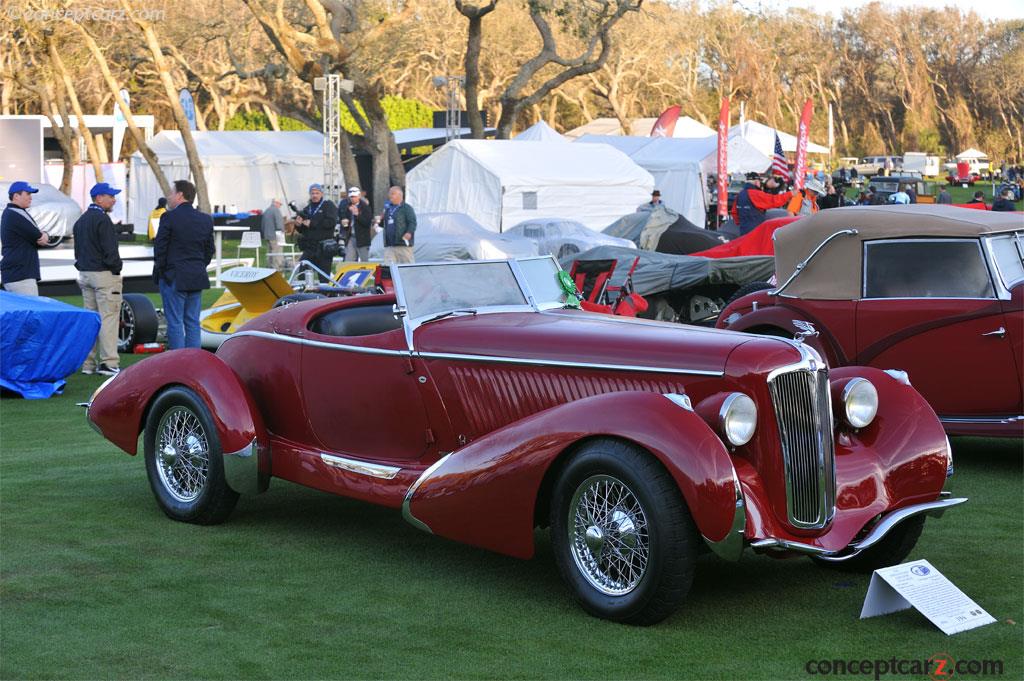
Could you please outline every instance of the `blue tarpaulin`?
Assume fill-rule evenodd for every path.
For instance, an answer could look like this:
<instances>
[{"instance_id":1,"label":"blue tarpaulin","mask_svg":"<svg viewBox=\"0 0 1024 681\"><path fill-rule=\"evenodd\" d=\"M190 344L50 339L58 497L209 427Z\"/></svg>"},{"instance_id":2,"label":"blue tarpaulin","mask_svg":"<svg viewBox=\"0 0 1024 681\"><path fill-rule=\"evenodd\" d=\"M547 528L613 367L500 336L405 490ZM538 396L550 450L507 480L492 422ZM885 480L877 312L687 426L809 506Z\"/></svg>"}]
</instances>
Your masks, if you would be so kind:
<instances>
[{"instance_id":1,"label":"blue tarpaulin","mask_svg":"<svg viewBox=\"0 0 1024 681\"><path fill-rule=\"evenodd\" d=\"M77 370L82 364L94 345L100 326L100 316L95 312L86 310L44 297L23 296L0 290L0 386L19 393L26 399L45 399L63 390L66 377Z\"/></svg>"}]
</instances>

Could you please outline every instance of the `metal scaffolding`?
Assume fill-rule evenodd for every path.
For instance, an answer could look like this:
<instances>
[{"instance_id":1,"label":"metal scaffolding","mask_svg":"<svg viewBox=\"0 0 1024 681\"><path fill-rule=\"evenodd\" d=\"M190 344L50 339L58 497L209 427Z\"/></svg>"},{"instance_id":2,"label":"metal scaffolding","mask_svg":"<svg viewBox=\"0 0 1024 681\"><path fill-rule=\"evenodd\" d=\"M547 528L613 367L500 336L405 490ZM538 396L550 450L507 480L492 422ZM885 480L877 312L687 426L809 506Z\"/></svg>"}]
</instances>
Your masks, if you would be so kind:
<instances>
[{"instance_id":1,"label":"metal scaffolding","mask_svg":"<svg viewBox=\"0 0 1024 681\"><path fill-rule=\"evenodd\" d=\"M436 76L432 80L434 86L439 89L446 88L446 141L461 138L462 123L461 118L462 111L460 90L464 86L465 78L461 76Z\"/></svg>"},{"instance_id":2,"label":"metal scaffolding","mask_svg":"<svg viewBox=\"0 0 1024 681\"><path fill-rule=\"evenodd\" d=\"M324 171L324 193L327 198L337 203L345 193L344 178L341 166L341 136L342 132L340 110L342 99L341 92L352 92L353 82L334 73L314 80L314 89L322 93L322 112L324 147L323 159Z\"/></svg>"}]
</instances>

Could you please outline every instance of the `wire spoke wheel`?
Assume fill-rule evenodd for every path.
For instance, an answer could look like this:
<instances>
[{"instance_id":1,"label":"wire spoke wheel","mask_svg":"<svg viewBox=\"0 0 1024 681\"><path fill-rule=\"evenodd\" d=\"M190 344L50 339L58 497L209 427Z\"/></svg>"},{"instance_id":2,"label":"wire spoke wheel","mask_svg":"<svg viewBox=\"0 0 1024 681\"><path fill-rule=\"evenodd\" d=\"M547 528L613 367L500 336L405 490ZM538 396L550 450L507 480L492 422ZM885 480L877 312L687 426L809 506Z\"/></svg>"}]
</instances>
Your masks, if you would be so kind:
<instances>
[{"instance_id":1,"label":"wire spoke wheel","mask_svg":"<svg viewBox=\"0 0 1024 681\"><path fill-rule=\"evenodd\" d=\"M210 449L206 432L197 415L184 406L176 406L167 410L161 418L157 427L156 450L156 466L160 481L168 493L179 502L188 503L198 499L206 487L209 473Z\"/></svg>"},{"instance_id":2,"label":"wire spoke wheel","mask_svg":"<svg viewBox=\"0 0 1024 681\"><path fill-rule=\"evenodd\" d=\"M609 475L594 475L584 480L577 488L569 505L570 551L575 564L589 584L602 593L620 597L633 591L646 574L651 550L651 540L647 515L633 491L623 481Z\"/></svg>"},{"instance_id":3,"label":"wire spoke wheel","mask_svg":"<svg viewBox=\"0 0 1024 681\"><path fill-rule=\"evenodd\" d=\"M130 348L132 341L135 337L136 319L134 311L130 304L123 301L120 310L118 334L118 343L120 352L127 352Z\"/></svg>"}]
</instances>

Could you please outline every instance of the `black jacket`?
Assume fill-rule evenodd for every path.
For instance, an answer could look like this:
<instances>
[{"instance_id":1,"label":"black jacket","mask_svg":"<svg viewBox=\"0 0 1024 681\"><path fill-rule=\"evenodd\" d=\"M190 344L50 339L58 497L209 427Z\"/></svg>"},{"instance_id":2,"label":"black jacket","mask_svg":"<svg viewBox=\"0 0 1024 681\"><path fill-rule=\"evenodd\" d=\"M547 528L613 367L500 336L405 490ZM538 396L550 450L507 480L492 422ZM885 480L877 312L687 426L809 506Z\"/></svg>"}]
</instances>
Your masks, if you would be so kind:
<instances>
[{"instance_id":1,"label":"black jacket","mask_svg":"<svg viewBox=\"0 0 1024 681\"><path fill-rule=\"evenodd\" d=\"M341 219L348 219L352 221L350 227L354 228L354 233L357 247L366 247L370 246L372 239L371 231L372 217L370 205L366 200L361 199L358 205L359 209L359 215L353 216L350 212L351 203L347 201L342 204L339 211Z\"/></svg>"},{"instance_id":2,"label":"black jacket","mask_svg":"<svg viewBox=\"0 0 1024 681\"><path fill-rule=\"evenodd\" d=\"M310 224L297 226L299 237L297 241L299 248L305 253L317 252L321 241L334 238L335 234L334 230L338 220L338 213L337 208L331 200L323 199L318 207L310 204L299 213L301 217L310 219Z\"/></svg>"},{"instance_id":3,"label":"black jacket","mask_svg":"<svg viewBox=\"0 0 1024 681\"><path fill-rule=\"evenodd\" d=\"M32 279L41 280L37 241L42 233L28 212L10 203L4 210L0 222L0 245L2 245L2 259L0 259L0 277L4 283Z\"/></svg>"},{"instance_id":4,"label":"black jacket","mask_svg":"<svg viewBox=\"0 0 1024 681\"><path fill-rule=\"evenodd\" d=\"M214 250L213 222L211 216L196 210L190 203L182 203L174 209L166 212L160 217L160 224L154 247L154 282L159 283L161 278L168 283L173 283L178 291L196 291L210 288L209 279L206 269L212 258Z\"/></svg>"},{"instance_id":5,"label":"black jacket","mask_svg":"<svg viewBox=\"0 0 1024 681\"><path fill-rule=\"evenodd\" d=\"M73 238L76 261L75 266L77 270L84 272L108 271L116 275L120 274L122 267L114 225L106 211L93 204L77 220L73 228Z\"/></svg>"},{"instance_id":6,"label":"black jacket","mask_svg":"<svg viewBox=\"0 0 1024 681\"><path fill-rule=\"evenodd\" d=\"M991 211L1015 211L1016 207L1013 201L1000 197L994 201L991 207Z\"/></svg>"}]
</instances>

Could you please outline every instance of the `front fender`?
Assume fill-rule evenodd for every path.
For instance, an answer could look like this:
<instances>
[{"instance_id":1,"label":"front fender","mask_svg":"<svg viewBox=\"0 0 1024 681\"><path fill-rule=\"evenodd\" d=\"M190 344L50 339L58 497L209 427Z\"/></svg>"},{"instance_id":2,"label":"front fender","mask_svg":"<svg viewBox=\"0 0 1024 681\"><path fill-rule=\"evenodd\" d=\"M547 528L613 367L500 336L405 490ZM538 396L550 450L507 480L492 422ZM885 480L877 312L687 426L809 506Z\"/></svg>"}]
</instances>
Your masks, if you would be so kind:
<instances>
[{"instance_id":1,"label":"front fender","mask_svg":"<svg viewBox=\"0 0 1024 681\"><path fill-rule=\"evenodd\" d=\"M848 361L840 345L826 326L818 320L802 311L778 303L778 298L761 291L754 293L736 300L724 309L716 322L716 327L733 331L763 334L763 330L767 328L779 329L791 338L795 338L801 330L795 326L794 321L802 321L812 323L818 332L818 336L806 339L807 344L815 348L831 367L846 365ZM753 309L753 302L759 303L757 309Z\"/></svg>"},{"instance_id":2,"label":"front fender","mask_svg":"<svg viewBox=\"0 0 1024 681\"><path fill-rule=\"evenodd\" d=\"M269 439L261 416L247 389L232 368L215 355L199 349L185 349L160 354L124 369L96 393L88 409L87 418L102 435L129 454L136 455L139 435L143 430L150 403L165 388L177 385L191 389L203 400L209 409L225 456L236 455L256 462L258 452L268 452ZM258 465L264 479L270 468L265 460ZM232 487L246 486L251 492L252 486L233 482Z\"/></svg>"},{"instance_id":3,"label":"front fender","mask_svg":"<svg viewBox=\"0 0 1024 681\"><path fill-rule=\"evenodd\" d=\"M548 409L486 435L428 469L411 488L404 507L408 520L438 535L520 558L532 558L535 503L544 475L560 454L580 441L591 437L613 437L631 441L646 449L662 463L675 480L701 534L711 542L723 541L731 531L736 509L735 474L730 456L719 438L697 414L656 393L620 392L589 397Z\"/></svg>"}]
</instances>

